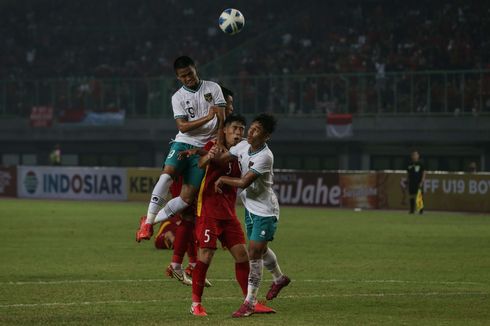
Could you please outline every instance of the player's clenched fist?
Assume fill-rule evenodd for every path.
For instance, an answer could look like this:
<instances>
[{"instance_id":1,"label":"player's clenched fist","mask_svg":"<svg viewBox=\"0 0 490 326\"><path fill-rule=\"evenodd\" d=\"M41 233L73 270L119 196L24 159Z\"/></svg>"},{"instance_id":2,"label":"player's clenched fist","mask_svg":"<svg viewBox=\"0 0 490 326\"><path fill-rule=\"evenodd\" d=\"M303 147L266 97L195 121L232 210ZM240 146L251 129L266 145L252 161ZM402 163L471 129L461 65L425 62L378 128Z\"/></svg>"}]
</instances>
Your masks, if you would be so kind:
<instances>
[{"instance_id":1,"label":"player's clenched fist","mask_svg":"<svg viewBox=\"0 0 490 326\"><path fill-rule=\"evenodd\" d=\"M209 150L208 155L207 153L209 159L213 159L219 152L219 147L216 145L215 145Z\"/></svg>"}]
</instances>

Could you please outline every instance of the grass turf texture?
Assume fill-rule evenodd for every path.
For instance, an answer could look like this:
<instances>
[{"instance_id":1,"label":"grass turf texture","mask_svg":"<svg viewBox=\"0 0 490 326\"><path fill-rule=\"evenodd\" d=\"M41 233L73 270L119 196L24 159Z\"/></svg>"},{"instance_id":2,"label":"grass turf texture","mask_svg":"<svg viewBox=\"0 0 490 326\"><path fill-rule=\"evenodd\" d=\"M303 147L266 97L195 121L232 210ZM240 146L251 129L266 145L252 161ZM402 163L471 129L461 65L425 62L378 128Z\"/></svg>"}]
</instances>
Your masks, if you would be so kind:
<instances>
[{"instance_id":1,"label":"grass turf texture","mask_svg":"<svg viewBox=\"0 0 490 326\"><path fill-rule=\"evenodd\" d=\"M490 216L455 213L427 212L425 216L409 215L405 212L330 210L283 207L276 239L271 246L276 252L282 269L294 280L270 305L279 312L274 315L256 315L235 321L229 316L241 304L241 293L234 279L234 265L229 253L219 250L207 275L215 286L205 290L203 301L209 315L206 319L189 315L191 289L165 277L164 270L170 260L171 252L154 250L152 242L136 244L134 236L140 214L146 210L145 203L120 203L14 200L0 200L0 324L35 325L83 324L88 325L175 325L213 324L228 325L269 325L280 324L297 325L352 324L481 325L490 324ZM263 298L270 284L270 275L264 269L264 280L260 294Z\"/></svg>"}]
</instances>

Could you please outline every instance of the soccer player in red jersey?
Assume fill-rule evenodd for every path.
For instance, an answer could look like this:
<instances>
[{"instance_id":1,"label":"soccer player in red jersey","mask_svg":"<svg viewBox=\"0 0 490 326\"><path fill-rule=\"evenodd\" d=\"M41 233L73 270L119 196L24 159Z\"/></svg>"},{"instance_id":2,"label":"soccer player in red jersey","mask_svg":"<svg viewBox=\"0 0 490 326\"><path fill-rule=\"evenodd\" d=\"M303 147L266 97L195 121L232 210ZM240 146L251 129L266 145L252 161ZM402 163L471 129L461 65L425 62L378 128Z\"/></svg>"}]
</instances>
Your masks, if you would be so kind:
<instances>
[{"instance_id":1,"label":"soccer player in red jersey","mask_svg":"<svg viewBox=\"0 0 490 326\"><path fill-rule=\"evenodd\" d=\"M192 304L190 312L197 316L206 316L207 314L201 302L207 271L217 248L217 239L228 249L235 260L235 275L245 297L247 293L249 266L248 254L246 250L244 234L236 214L235 208L237 193L234 187L223 187L222 195L214 191L214 183L220 176L225 175L239 178L241 172L237 161L230 161L223 165L213 160L218 154L214 141L209 141L203 149L181 152L181 156L196 154L201 155L199 166L205 168L205 175L201 184L197 202L196 235L199 247L197 264L193 272L192 295ZM225 121L224 131L225 135L225 145L228 149L242 140L245 126L245 119L238 115L231 115ZM270 313L275 311L257 302L256 307L256 313Z\"/></svg>"},{"instance_id":2,"label":"soccer player in red jersey","mask_svg":"<svg viewBox=\"0 0 490 326\"><path fill-rule=\"evenodd\" d=\"M197 249L194 234L194 221L195 205L191 205L180 214L181 221L175 229L175 236L173 246L173 253L170 265L166 268L166 274L170 277L174 278L186 285L192 285L191 275L196 263ZM170 191L173 197L179 196L182 186L182 177L181 177L170 186ZM189 258L189 265L185 271L183 270L182 265L183 260L186 250Z\"/></svg>"},{"instance_id":3,"label":"soccer player in red jersey","mask_svg":"<svg viewBox=\"0 0 490 326\"><path fill-rule=\"evenodd\" d=\"M167 220L162 222L161 223L155 238L155 247L158 249L173 249L174 247L175 239L177 231L177 227L181 224L183 212L175 215ZM180 192L182 184L182 177L180 177L174 181L170 187L169 192L172 197L178 196ZM146 217L144 221L142 217L140 223L145 223ZM187 210L184 211L187 212Z\"/></svg>"},{"instance_id":4,"label":"soccer player in red jersey","mask_svg":"<svg viewBox=\"0 0 490 326\"><path fill-rule=\"evenodd\" d=\"M183 254L181 249L175 250L179 245L177 233L180 228L181 230L182 220L179 214L164 222L162 222L155 238L154 244L156 249L164 249L162 250L171 249L175 251L172 257L172 263L176 263L182 266ZM185 285L191 285L192 283L191 276L192 278L192 273L197 261L197 250L194 236L187 245L187 254L189 263L184 272L185 276L180 273L182 279L176 278ZM175 277L171 268L175 270L172 265L167 266L166 274L170 277L174 278ZM206 285L211 286L210 282L206 280ZM182 252L179 256L178 252Z\"/></svg>"},{"instance_id":5,"label":"soccer player in red jersey","mask_svg":"<svg viewBox=\"0 0 490 326\"><path fill-rule=\"evenodd\" d=\"M193 203L182 212L161 223L159 230L155 239L155 246L158 248L166 248L170 249L170 240L173 248L173 254L171 264L167 267L166 272L168 276L176 279L186 285L192 285L192 272L196 264L197 245L194 234L195 204ZM225 116L229 115L234 111L233 102L233 92L225 87L220 85L226 104L225 109ZM178 197L181 192L183 181L183 177L181 176L173 182L169 189L173 198ZM189 265L184 271L182 267L183 260L186 250L189 258ZM143 228L147 219L145 215L140 221L140 229ZM211 283L205 278L205 286L210 287Z\"/></svg>"},{"instance_id":6,"label":"soccer player in red jersey","mask_svg":"<svg viewBox=\"0 0 490 326\"><path fill-rule=\"evenodd\" d=\"M192 205L182 212L161 223L156 236L154 244L157 249L173 249L173 253L171 263L166 270L166 275L179 281L186 285L192 285L192 271L195 266L197 258L197 247L194 235L194 219L195 205ZM178 179L171 185L170 190L172 197L178 196L182 185L182 180ZM183 271L182 264L186 251L189 259L189 266ZM147 216L142 216L139 223L145 223ZM208 280L207 286L211 286Z\"/></svg>"}]
</instances>

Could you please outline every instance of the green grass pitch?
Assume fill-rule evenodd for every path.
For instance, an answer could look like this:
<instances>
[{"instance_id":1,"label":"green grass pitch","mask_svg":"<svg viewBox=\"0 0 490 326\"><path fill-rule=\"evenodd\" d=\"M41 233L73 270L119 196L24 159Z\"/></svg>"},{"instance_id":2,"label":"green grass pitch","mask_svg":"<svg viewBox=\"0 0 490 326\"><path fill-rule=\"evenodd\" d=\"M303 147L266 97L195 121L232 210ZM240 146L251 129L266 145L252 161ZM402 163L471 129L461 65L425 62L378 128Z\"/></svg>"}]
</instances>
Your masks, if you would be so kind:
<instances>
[{"instance_id":1,"label":"green grass pitch","mask_svg":"<svg viewBox=\"0 0 490 326\"><path fill-rule=\"evenodd\" d=\"M203 303L210 316L202 319L189 315L191 289L165 277L164 270L170 260L171 252L154 250L152 241L138 244L133 239L139 216L146 211L146 203L82 202L2 199L0 206L0 325L280 325L490 325L490 216L460 213L429 212L422 216L411 216L404 212L292 208L283 206L276 239L271 246L277 254L282 270L294 280L270 305L278 311L276 315L257 315L239 320L232 319L231 314L241 303L241 292L234 280L234 265L229 253L219 250L207 275L215 286L205 290ZM262 298L270 284L270 275L264 270L264 279L260 294Z\"/></svg>"}]
</instances>

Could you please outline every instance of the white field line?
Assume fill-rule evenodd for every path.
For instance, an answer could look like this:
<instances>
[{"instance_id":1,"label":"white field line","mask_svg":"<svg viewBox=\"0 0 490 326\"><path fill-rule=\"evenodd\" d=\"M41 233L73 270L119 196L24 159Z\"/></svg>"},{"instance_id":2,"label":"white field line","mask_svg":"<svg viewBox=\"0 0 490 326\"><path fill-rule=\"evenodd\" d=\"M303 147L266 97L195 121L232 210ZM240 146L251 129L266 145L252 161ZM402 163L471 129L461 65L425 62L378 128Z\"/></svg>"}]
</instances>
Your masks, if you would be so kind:
<instances>
[{"instance_id":1,"label":"white field line","mask_svg":"<svg viewBox=\"0 0 490 326\"><path fill-rule=\"evenodd\" d=\"M155 282L175 282L175 280L164 278L160 278L158 279L91 279L70 280L32 281L12 281L0 282L0 286L3 285L47 285L87 283L132 283ZM389 283L412 284L430 284L453 285L488 285L485 283L477 282L455 281L422 281L400 280L359 280L337 279L307 279L299 280L294 279L293 282L316 283ZM209 279L214 282L235 282L235 279Z\"/></svg>"},{"instance_id":2,"label":"white field line","mask_svg":"<svg viewBox=\"0 0 490 326\"><path fill-rule=\"evenodd\" d=\"M300 299L323 298L338 298L361 297L402 297L406 296L417 297L436 297L459 296L490 296L490 293L478 292L415 292L411 293L361 293L341 294L297 295L287 295L279 297L282 299ZM84 306L95 305L118 304L138 304L159 303L181 301L189 301L189 298L174 298L174 299L134 300L118 300L96 301L66 302L34 303L6 304L0 305L0 308L14 308L18 307L25 308L48 307L53 306ZM241 301L237 295L232 297L207 297L206 300L218 301L221 300L232 300Z\"/></svg>"}]
</instances>

